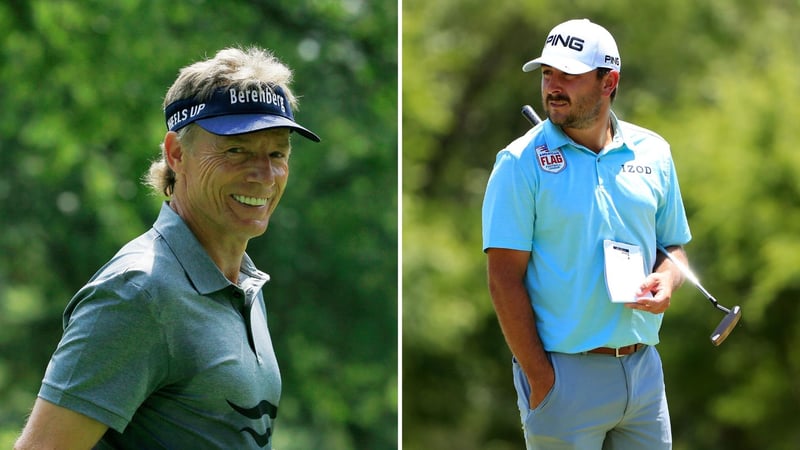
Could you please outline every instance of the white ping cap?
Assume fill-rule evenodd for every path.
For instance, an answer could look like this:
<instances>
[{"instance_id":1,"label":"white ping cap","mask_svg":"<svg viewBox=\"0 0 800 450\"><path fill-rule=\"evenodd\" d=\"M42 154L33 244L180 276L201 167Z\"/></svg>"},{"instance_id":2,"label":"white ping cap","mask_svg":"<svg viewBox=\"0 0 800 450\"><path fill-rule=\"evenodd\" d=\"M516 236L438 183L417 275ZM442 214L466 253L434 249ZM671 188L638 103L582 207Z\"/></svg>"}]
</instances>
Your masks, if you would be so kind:
<instances>
[{"instance_id":1,"label":"white ping cap","mask_svg":"<svg viewBox=\"0 0 800 450\"><path fill-rule=\"evenodd\" d=\"M576 75L585 73L598 68L607 68L617 71L621 70L621 60L614 37L604 28L586 19L575 19L557 25L549 34L545 42L541 56L524 64L523 71L528 72L532 71L543 65L551 66L565 73Z\"/></svg>"}]
</instances>

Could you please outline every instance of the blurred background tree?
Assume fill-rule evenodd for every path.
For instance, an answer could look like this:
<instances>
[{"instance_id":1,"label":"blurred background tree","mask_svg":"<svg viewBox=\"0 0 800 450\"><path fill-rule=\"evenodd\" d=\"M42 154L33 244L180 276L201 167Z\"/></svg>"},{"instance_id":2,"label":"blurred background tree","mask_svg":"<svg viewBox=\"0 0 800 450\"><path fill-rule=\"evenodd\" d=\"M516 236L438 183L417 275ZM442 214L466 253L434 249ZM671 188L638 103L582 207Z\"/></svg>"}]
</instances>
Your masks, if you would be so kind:
<instances>
[{"instance_id":1,"label":"blurred background tree","mask_svg":"<svg viewBox=\"0 0 800 450\"><path fill-rule=\"evenodd\" d=\"M403 447L412 450L445 449L509 450L522 448L523 443L510 370L510 357L489 300L481 241L480 214L483 192L497 152L530 128L519 112L522 104L531 104L541 112L540 75L521 72L522 63L539 55L549 29L566 19L587 17L607 27L616 38L623 59L621 85L613 109L621 118L659 132L672 146L694 239L687 247L691 262L707 289L725 305L741 304L744 314L741 324L720 348L712 347L708 336L722 316L689 284L678 291L665 318L659 346L664 362L675 449L800 449L800 429L793 425L800 416L800 326L800 215L800 152L795 149L800 108L800 8L797 1L770 0L754 3L748 0L604 1L580 0L554 1L403 0L403 46L403 162Z\"/></svg>"},{"instance_id":2,"label":"blurred background tree","mask_svg":"<svg viewBox=\"0 0 800 450\"><path fill-rule=\"evenodd\" d=\"M321 145L295 139L290 182L268 233L250 243L248 253L274 280L264 288L270 311L270 325L285 383L274 444L279 449L372 449L397 448L397 3L354 0L173 1L137 0L13 0L0 3L0 102L0 398L0 448L10 448L35 398L46 364L60 337L62 310L72 295L124 243L150 228L163 199L150 194L140 182L165 132L161 101L179 68L233 45L268 47L295 71L293 88L300 97L299 120L323 137Z\"/></svg>"}]
</instances>

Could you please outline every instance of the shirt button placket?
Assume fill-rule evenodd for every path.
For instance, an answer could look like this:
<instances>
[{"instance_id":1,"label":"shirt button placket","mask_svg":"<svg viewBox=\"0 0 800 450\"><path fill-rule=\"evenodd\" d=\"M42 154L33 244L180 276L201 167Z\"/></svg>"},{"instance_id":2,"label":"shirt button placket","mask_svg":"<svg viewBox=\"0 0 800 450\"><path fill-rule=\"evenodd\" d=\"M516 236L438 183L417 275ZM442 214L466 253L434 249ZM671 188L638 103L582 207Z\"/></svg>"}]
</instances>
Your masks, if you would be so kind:
<instances>
[{"instance_id":1,"label":"shirt button placket","mask_svg":"<svg viewBox=\"0 0 800 450\"><path fill-rule=\"evenodd\" d=\"M601 163L602 157L597 157L595 167L596 165L596 175L598 184L601 188L603 186L604 182L601 169Z\"/></svg>"},{"instance_id":2,"label":"shirt button placket","mask_svg":"<svg viewBox=\"0 0 800 450\"><path fill-rule=\"evenodd\" d=\"M246 299L245 303L248 305L252 305L256 300L257 291L249 286L245 291ZM258 344L254 342L254 350L256 357L257 362L259 365L263 365L263 362L261 354L259 350ZM247 331L251 336L255 336L252 329ZM248 308L248 313L251 314L251 308ZM252 328L252 323L250 323L250 327Z\"/></svg>"}]
</instances>

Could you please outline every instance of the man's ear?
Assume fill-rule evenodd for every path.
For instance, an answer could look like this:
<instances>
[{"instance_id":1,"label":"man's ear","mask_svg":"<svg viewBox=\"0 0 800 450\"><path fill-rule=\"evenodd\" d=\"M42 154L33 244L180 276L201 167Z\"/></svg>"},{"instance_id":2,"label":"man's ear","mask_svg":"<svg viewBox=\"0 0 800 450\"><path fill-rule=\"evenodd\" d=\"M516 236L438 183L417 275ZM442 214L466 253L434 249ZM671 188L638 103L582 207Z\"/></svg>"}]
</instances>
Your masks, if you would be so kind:
<instances>
[{"instance_id":1,"label":"man's ear","mask_svg":"<svg viewBox=\"0 0 800 450\"><path fill-rule=\"evenodd\" d=\"M604 79L603 85L603 89L608 96L617 88L619 82L620 76L620 72L611 70Z\"/></svg>"},{"instance_id":2,"label":"man's ear","mask_svg":"<svg viewBox=\"0 0 800 450\"><path fill-rule=\"evenodd\" d=\"M185 153L181 143L176 132L170 131L166 133L164 140L164 156L168 165L176 174L181 172L180 168L184 160Z\"/></svg>"}]
</instances>

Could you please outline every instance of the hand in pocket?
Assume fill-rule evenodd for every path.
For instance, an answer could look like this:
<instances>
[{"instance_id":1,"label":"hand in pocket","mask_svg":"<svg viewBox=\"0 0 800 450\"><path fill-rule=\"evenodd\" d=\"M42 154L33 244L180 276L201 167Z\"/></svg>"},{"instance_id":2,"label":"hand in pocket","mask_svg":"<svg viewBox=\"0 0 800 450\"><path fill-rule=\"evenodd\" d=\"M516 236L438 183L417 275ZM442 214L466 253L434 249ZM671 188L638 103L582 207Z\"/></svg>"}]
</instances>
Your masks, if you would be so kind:
<instances>
[{"instance_id":1,"label":"hand in pocket","mask_svg":"<svg viewBox=\"0 0 800 450\"><path fill-rule=\"evenodd\" d=\"M544 371L534 378L528 377L528 380L531 391L529 401L530 409L536 409L544 399L554 386L555 380L555 372L551 365L549 369Z\"/></svg>"}]
</instances>

